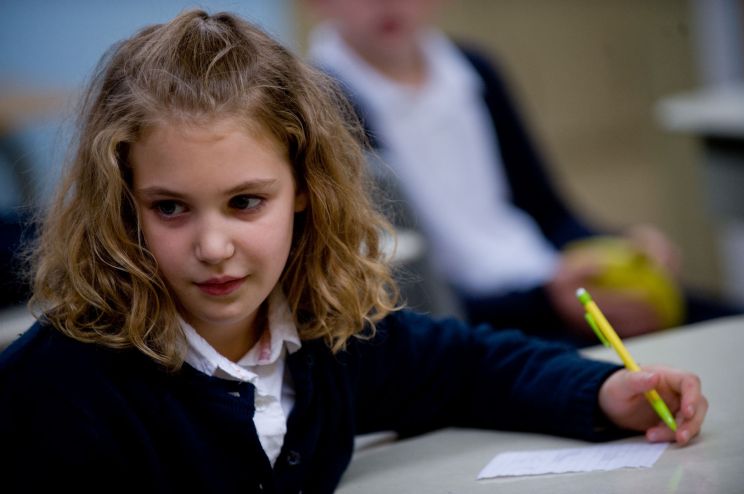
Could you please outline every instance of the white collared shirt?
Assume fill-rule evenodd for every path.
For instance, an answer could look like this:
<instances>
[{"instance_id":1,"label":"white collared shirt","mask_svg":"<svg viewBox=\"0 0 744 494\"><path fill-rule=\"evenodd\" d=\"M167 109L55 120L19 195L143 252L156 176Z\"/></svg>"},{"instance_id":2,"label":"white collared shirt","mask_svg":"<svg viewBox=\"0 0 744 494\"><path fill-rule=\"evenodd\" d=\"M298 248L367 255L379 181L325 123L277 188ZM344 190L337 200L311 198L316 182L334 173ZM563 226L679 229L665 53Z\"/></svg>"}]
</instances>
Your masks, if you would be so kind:
<instances>
[{"instance_id":1,"label":"white collared shirt","mask_svg":"<svg viewBox=\"0 0 744 494\"><path fill-rule=\"evenodd\" d=\"M268 331L264 331L260 340L236 364L219 353L185 321L181 321L188 347L185 359L188 364L207 375L247 382L255 386L255 408L254 421L261 445L273 466L280 452L287 429L287 418L294 404L294 389L288 372L285 372L285 362L287 353L293 353L301 347L301 342L285 298L280 289L276 288L268 298Z\"/></svg>"},{"instance_id":2,"label":"white collared shirt","mask_svg":"<svg viewBox=\"0 0 744 494\"><path fill-rule=\"evenodd\" d=\"M312 61L341 77L364 105L384 146L381 153L406 194L421 228L426 232L433 261L440 271L462 290L475 295L503 290L526 288L543 283L552 276L557 264L557 252L543 236L534 220L511 203L498 145L494 140L495 130L481 97L482 80L452 42L436 30L422 34L421 44L427 61L427 82L421 87L411 87L388 79L359 57L346 45L335 27L328 23L319 25L311 34L309 56Z\"/></svg>"}]
</instances>

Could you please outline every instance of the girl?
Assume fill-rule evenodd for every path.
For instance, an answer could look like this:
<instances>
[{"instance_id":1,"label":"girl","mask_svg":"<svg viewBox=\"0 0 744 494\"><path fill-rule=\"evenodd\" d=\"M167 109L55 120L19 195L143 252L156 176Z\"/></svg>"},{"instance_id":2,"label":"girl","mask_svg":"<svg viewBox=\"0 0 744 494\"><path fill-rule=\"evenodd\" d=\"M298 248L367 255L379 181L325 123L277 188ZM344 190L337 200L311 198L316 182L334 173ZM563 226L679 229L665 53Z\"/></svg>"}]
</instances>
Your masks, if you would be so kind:
<instances>
[{"instance_id":1,"label":"girl","mask_svg":"<svg viewBox=\"0 0 744 494\"><path fill-rule=\"evenodd\" d=\"M86 94L76 155L47 214L35 254L34 305L40 321L0 356L0 441L11 458L3 476L13 487L28 490L52 478L56 486L134 490L237 492L332 492L351 458L354 434L390 429L406 436L450 425L533 430L596 439L643 430L650 440L688 442L699 431L708 406L695 375L662 367L632 375L610 364L586 360L567 348L530 339L517 331L495 332L399 310L380 238L387 227L366 196L359 127L333 85L255 27L234 16L192 10L166 24L149 27L111 49ZM662 426L641 394L655 385L681 421L676 435ZM550 410L552 420L540 420Z\"/></svg>"}]
</instances>

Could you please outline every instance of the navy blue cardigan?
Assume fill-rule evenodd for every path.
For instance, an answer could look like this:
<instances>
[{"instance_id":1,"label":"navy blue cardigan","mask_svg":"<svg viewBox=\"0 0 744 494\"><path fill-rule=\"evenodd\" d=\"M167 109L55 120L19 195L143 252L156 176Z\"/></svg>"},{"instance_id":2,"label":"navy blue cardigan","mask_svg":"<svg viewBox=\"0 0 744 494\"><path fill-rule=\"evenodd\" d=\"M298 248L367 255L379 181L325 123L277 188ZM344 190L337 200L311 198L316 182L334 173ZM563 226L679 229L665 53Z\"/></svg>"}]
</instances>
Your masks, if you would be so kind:
<instances>
[{"instance_id":1,"label":"navy blue cardigan","mask_svg":"<svg viewBox=\"0 0 744 494\"><path fill-rule=\"evenodd\" d=\"M187 365L171 374L134 349L115 350L73 340L47 326L37 324L0 355L0 443L4 449L3 492L34 491L41 485L78 490L184 492L333 492L351 458L354 434L393 429L405 437L447 426L528 430L596 440L611 437L619 431L597 427L603 423L597 404L598 388L616 366L584 359L567 346L531 339L517 331L495 332L486 327L472 328L453 320L436 320L402 310L387 317L371 340L352 339L346 350L333 355L322 341L304 341L302 348L287 359L296 390L296 403L290 415L284 446L273 470L261 447L253 422L253 385L206 376Z\"/></svg>"}]
</instances>

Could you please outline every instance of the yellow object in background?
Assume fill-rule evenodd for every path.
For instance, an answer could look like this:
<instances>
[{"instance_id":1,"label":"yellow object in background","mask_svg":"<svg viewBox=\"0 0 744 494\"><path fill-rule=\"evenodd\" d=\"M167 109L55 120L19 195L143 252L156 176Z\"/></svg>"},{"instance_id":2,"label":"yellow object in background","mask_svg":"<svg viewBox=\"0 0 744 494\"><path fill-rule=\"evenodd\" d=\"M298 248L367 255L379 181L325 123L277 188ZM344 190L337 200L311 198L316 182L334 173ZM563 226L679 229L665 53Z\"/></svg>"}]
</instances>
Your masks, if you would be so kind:
<instances>
[{"instance_id":1,"label":"yellow object in background","mask_svg":"<svg viewBox=\"0 0 744 494\"><path fill-rule=\"evenodd\" d=\"M656 264L627 240L617 237L594 237L573 242L566 246L565 252L580 262L582 257L589 258L603 266L603 271L590 281L596 286L638 296L647 301L658 312L664 328L680 325L684 318L684 306L682 293L677 283L664 268Z\"/></svg>"}]
</instances>

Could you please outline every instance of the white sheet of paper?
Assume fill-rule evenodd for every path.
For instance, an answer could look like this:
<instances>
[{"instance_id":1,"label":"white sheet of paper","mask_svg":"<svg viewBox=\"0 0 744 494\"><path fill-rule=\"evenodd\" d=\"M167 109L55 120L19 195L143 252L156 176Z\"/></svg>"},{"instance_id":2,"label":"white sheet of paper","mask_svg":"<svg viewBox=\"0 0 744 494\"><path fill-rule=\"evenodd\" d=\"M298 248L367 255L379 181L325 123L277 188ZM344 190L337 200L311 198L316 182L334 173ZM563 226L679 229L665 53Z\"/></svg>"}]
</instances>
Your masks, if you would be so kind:
<instances>
[{"instance_id":1,"label":"white sheet of paper","mask_svg":"<svg viewBox=\"0 0 744 494\"><path fill-rule=\"evenodd\" d=\"M623 468L647 468L653 466L666 448L669 443L635 443L631 444L597 445L576 448L498 453L478 474L478 479L511 476L539 475L552 473L585 472L600 470L609 470Z\"/></svg>"}]
</instances>

